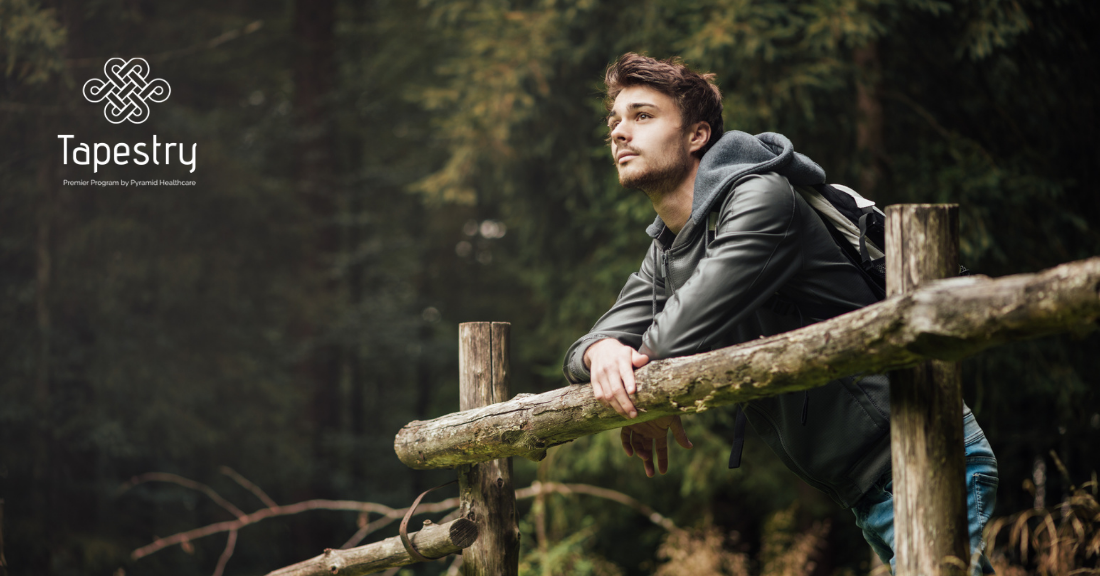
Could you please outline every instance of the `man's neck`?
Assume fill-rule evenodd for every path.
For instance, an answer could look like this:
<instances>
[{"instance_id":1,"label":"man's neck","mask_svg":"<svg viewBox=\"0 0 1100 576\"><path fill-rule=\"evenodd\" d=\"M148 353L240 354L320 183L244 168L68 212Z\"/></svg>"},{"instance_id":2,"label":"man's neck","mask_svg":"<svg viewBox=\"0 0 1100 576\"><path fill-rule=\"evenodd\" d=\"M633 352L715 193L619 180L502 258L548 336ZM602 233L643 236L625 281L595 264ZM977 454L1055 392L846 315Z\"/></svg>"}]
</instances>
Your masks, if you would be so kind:
<instances>
[{"instance_id":1,"label":"man's neck","mask_svg":"<svg viewBox=\"0 0 1100 576\"><path fill-rule=\"evenodd\" d=\"M699 162L695 160L686 176L675 186L665 190L651 191L645 191L650 199L656 212L672 233L677 234L686 224L691 215L694 191L694 183L698 169Z\"/></svg>"}]
</instances>

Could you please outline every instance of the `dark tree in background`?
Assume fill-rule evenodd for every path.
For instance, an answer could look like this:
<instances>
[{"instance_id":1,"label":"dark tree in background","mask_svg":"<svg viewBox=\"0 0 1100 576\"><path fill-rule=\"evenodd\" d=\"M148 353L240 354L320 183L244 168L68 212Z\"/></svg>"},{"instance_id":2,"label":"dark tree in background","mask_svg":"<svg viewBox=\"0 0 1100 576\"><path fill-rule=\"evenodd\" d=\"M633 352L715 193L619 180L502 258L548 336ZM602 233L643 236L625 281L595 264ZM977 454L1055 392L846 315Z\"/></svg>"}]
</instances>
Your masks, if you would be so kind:
<instances>
[{"instance_id":1,"label":"dark tree in background","mask_svg":"<svg viewBox=\"0 0 1100 576\"><path fill-rule=\"evenodd\" d=\"M172 472L208 483L247 510L261 503L217 470L227 464L264 488L280 504L321 496L406 506L419 491L454 477L450 472L412 473L392 455L392 436L402 424L458 409L457 323L472 320L512 322L514 393L561 387L560 363L565 348L606 310L644 253L652 208L642 195L619 188L606 148L599 80L606 65L625 50L684 57L693 67L717 73L725 98L727 130L782 132L826 169L830 181L852 185L880 202L958 202L962 212L962 259L969 268L997 277L1100 254L1100 197L1091 188L1091 169L1100 163L1096 29L1100 6L1092 2L677 0L610 1L261 1L0 0L0 319L0 476L4 552L11 574L210 574L226 541L221 534L132 562L129 552L161 536L230 517L207 499L177 487L145 484L119 495L118 485L147 470ZM750 436L741 471L725 471L732 417L710 411L685 421L697 449L673 455L670 475L649 481L606 434L554 449L547 464L515 463L517 487L536 479L593 483L625 491L684 526L702 525L717 550L752 557L751 572L772 570L782 556L774 544L832 522L814 574L860 572L869 555L848 514L799 481ZM1097 469L1100 417L1096 335L1011 345L964 362L965 397L990 437L1002 470L998 514L1060 502L1067 488L1048 453L1055 450L1078 485ZM525 570L559 574L655 573L662 529L640 525L634 511L610 503L553 496L521 507ZM321 511L250 526L240 534L229 573L262 573L340 545L357 529L354 515ZM110 125L80 89L112 57L143 57L173 91L145 123ZM63 158L58 134L73 134L71 143L174 142L197 145L197 164L81 166ZM195 179L195 187L70 186L62 180ZM446 567L425 565L414 573L437 574Z\"/></svg>"}]
</instances>

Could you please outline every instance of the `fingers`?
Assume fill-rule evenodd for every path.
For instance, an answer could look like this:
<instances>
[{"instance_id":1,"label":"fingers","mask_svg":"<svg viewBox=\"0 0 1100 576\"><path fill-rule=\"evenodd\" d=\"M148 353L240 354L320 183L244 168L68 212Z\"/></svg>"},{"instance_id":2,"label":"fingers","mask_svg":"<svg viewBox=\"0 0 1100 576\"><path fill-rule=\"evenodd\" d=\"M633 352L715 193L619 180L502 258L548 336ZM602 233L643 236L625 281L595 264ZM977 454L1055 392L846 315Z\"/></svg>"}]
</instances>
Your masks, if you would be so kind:
<instances>
[{"instance_id":1,"label":"fingers","mask_svg":"<svg viewBox=\"0 0 1100 576\"><path fill-rule=\"evenodd\" d=\"M634 434L633 437L641 440L635 442L635 447L643 461L643 464L647 477L652 478L655 474L652 456L652 438L642 436L639 434ZM639 445L645 447L641 450L637 450Z\"/></svg>"},{"instance_id":2,"label":"fingers","mask_svg":"<svg viewBox=\"0 0 1100 576\"><path fill-rule=\"evenodd\" d=\"M692 449L693 445L688 438L682 424L679 416L675 416L672 421L670 427L677 442L680 446L686 449Z\"/></svg>"},{"instance_id":3,"label":"fingers","mask_svg":"<svg viewBox=\"0 0 1100 576\"><path fill-rule=\"evenodd\" d=\"M625 388L628 393L634 394L638 391L634 374L634 370L640 368L648 363L649 359L647 355L641 354L631 348L630 352L631 356L630 363L630 368L624 376Z\"/></svg>"},{"instance_id":4,"label":"fingers","mask_svg":"<svg viewBox=\"0 0 1100 576\"><path fill-rule=\"evenodd\" d=\"M637 411L629 397L628 392L633 393L636 388L633 375L633 370L631 366L624 356L619 363L619 369L618 378L611 382L612 393L619 406L624 410L620 413L629 418L633 418L637 416Z\"/></svg>"},{"instance_id":5,"label":"fingers","mask_svg":"<svg viewBox=\"0 0 1100 576\"><path fill-rule=\"evenodd\" d=\"M607 393L610 398L609 404L617 413L625 418L633 418L637 413L633 411L633 407L622 388L620 382L618 387L613 389L615 391Z\"/></svg>"},{"instance_id":6,"label":"fingers","mask_svg":"<svg viewBox=\"0 0 1100 576\"><path fill-rule=\"evenodd\" d=\"M625 451L630 455L636 455L643 460L643 466L648 477L653 477L655 473L653 461L653 450L654 430L650 422L621 428L620 437ZM664 440L664 449L665 453L662 457L662 461L667 459L667 440ZM667 462L663 464L662 475L667 469Z\"/></svg>"},{"instance_id":7,"label":"fingers","mask_svg":"<svg viewBox=\"0 0 1100 576\"><path fill-rule=\"evenodd\" d=\"M655 437L656 452L658 464L658 470L662 475L667 473L668 467L668 445L667 432L656 438Z\"/></svg>"},{"instance_id":8,"label":"fingers","mask_svg":"<svg viewBox=\"0 0 1100 576\"><path fill-rule=\"evenodd\" d=\"M636 382L634 376L633 367L629 362L625 362L620 367L620 373L623 384L624 392L628 394L634 394L637 390Z\"/></svg>"},{"instance_id":9,"label":"fingers","mask_svg":"<svg viewBox=\"0 0 1100 576\"><path fill-rule=\"evenodd\" d=\"M620 431L620 439L624 449L628 456L637 456L642 459L648 477L653 477L655 473L666 474L669 466L668 449L668 430L671 429L678 444L687 449L694 448L686 434L679 416L662 417L646 422L623 427Z\"/></svg>"},{"instance_id":10,"label":"fingers","mask_svg":"<svg viewBox=\"0 0 1100 576\"><path fill-rule=\"evenodd\" d=\"M620 415L629 419L633 405L627 399L627 405L624 407L622 400L626 398L625 392L621 392L617 395L614 391L616 387L621 391L622 387L621 381L615 382L617 374L609 374L603 370L593 374L591 382L594 397L602 403L611 407Z\"/></svg>"},{"instance_id":11,"label":"fingers","mask_svg":"<svg viewBox=\"0 0 1100 576\"><path fill-rule=\"evenodd\" d=\"M634 433L631 436L631 444L635 454L644 461L651 460L650 445L651 440L640 434Z\"/></svg>"},{"instance_id":12,"label":"fingers","mask_svg":"<svg viewBox=\"0 0 1100 576\"><path fill-rule=\"evenodd\" d=\"M594 375L591 382L594 397L602 403L611 407L622 416L622 410L615 401L613 395L609 392L609 388L605 383L605 378Z\"/></svg>"},{"instance_id":13,"label":"fingers","mask_svg":"<svg viewBox=\"0 0 1100 576\"><path fill-rule=\"evenodd\" d=\"M617 413L626 418L635 418L638 412L629 396L637 391L633 370L636 363L649 361L646 356L638 354L636 350L613 339L606 339L593 344L585 354L585 360L590 369L594 397L599 401L613 408Z\"/></svg>"}]
</instances>

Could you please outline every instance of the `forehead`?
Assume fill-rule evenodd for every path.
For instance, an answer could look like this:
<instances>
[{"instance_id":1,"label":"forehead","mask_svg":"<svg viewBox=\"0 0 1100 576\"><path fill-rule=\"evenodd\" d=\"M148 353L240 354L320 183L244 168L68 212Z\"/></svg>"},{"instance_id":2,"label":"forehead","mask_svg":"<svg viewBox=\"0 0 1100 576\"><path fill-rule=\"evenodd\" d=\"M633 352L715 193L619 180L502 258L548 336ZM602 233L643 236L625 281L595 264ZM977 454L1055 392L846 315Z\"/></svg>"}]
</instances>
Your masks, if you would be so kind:
<instances>
[{"instance_id":1,"label":"forehead","mask_svg":"<svg viewBox=\"0 0 1100 576\"><path fill-rule=\"evenodd\" d=\"M610 111L610 116L622 116L632 109L643 107L651 107L661 112L678 112L676 101L671 97L651 87L642 85L635 85L623 89L617 96Z\"/></svg>"}]
</instances>

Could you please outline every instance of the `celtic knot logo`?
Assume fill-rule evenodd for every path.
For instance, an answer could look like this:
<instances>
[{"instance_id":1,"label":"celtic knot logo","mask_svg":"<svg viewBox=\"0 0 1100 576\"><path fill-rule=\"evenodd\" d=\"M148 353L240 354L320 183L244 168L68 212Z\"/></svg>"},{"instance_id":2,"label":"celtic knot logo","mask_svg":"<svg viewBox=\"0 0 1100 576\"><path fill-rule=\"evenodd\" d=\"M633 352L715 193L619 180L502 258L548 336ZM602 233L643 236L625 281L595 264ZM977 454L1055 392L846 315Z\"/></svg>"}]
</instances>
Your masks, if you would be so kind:
<instances>
[{"instance_id":1,"label":"celtic knot logo","mask_svg":"<svg viewBox=\"0 0 1100 576\"><path fill-rule=\"evenodd\" d=\"M88 80L83 87L83 94L89 102L97 103L107 99L103 113L107 120L116 125L126 120L138 125L148 119L150 112L147 101L151 100L158 103L164 102L169 96L171 91L169 84L161 78L147 80L150 70L149 64L143 58L134 58L127 61L116 57L108 60L104 66L106 80L95 78Z\"/></svg>"}]
</instances>

